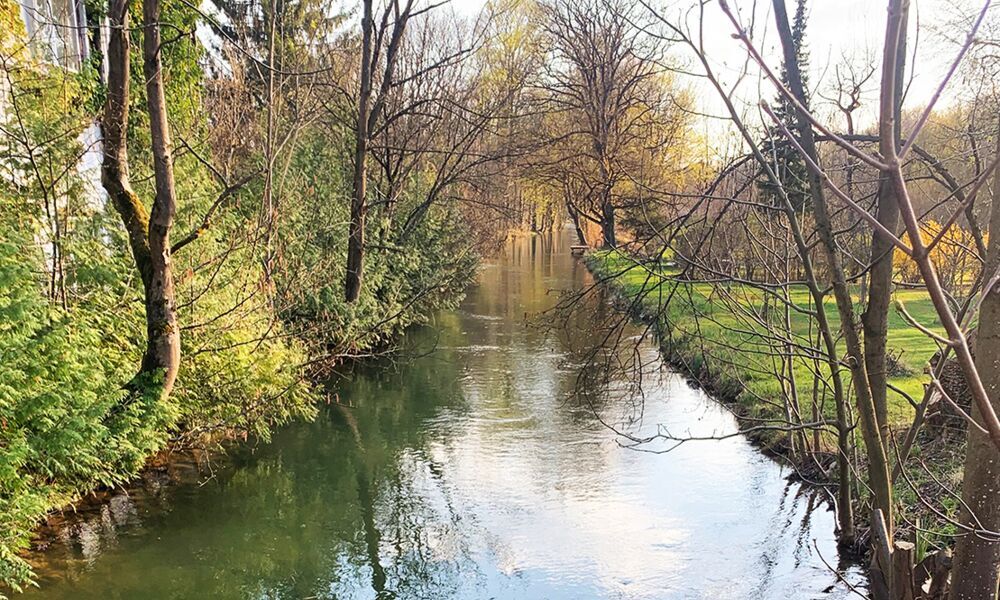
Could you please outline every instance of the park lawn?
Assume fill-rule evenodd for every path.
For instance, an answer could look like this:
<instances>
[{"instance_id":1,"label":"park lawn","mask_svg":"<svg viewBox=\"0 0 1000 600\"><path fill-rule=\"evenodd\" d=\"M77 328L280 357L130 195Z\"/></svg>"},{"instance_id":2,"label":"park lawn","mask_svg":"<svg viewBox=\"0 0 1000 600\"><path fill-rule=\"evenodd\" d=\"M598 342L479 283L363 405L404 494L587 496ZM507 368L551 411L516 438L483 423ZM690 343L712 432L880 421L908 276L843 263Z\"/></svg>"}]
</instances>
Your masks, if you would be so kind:
<instances>
[{"instance_id":1,"label":"park lawn","mask_svg":"<svg viewBox=\"0 0 1000 600\"><path fill-rule=\"evenodd\" d=\"M587 255L588 265L597 277L630 302L643 295L636 307L642 319L655 319L664 353L695 373L705 369L711 374L713 390L739 403L744 414L754 419L779 420L784 418L781 385L774 374L773 349L768 341L760 337L764 326L746 316L763 305L763 293L747 286L680 282L671 278L674 273L668 268L654 269L618 252L598 251ZM901 367L890 378L890 384L919 402L927 379L923 369L937 349L934 341L908 323L896 307L891 305L889 317L889 347L893 354L899 353ZM939 330L935 309L923 290L898 290L893 297L912 317L926 327ZM801 415L805 421L811 420L813 389L812 372L805 357L796 360L794 371ZM912 420L913 409L909 401L897 392L889 390L889 418L894 429L903 431ZM792 332L804 344L815 339L815 326L808 315L793 312L790 320ZM834 417L835 407L831 396L820 389L820 409L827 418ZM790 297L797 306L810 307L809 291L804 287L790 291ZM840 323L832 293L825 301L826 311L835 329ZM719 300L719 294L728 294L729 302Z\"/></svg>"}]
</instances>

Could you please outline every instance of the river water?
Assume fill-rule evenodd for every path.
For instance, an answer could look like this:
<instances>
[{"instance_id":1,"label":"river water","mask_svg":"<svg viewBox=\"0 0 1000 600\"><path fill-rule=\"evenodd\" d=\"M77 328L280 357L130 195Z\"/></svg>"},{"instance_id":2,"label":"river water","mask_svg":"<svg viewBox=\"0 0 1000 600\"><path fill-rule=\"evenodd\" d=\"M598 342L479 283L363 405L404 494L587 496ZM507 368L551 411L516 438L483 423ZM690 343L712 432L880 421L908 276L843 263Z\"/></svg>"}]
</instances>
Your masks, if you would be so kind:
<instances>
[{"instance_id":1,"label":"river water","mask_svg":"<svg viewBox=\"0 0 1000 600\"><path fill-rule=\"evenodd\" d=\"M577 289L591 281L580 260L570 256L568 232L514 240L502 258L486 264L461 309L440 315L433 325L407 335L408 358L362 371L335 385L339 403L325 408L314 422L292 425L276 433L272 442L239 449L209 477L185 485L147 486L140 492L119 495L66 528L38 562L41 587L27 596L43 598L460 599L832 599L852 596L840 579L861 581L858 568L838 563L833 516L821 493L788 480L789 471L763 455L742 437L688 443L662 454L627 449L607 424L640 436L662 427L696 435L727 434L737 427L729 412L659 364L652 344L640 344L637 355L648 363L640 412L634 402L593 401L592 379L578 377L590 332L583 317L537 316L556 302L560 291ZM607 310L595 299L578 312ZM611 390L627 387L609 373Z\"/></svg>"}]
</instances>

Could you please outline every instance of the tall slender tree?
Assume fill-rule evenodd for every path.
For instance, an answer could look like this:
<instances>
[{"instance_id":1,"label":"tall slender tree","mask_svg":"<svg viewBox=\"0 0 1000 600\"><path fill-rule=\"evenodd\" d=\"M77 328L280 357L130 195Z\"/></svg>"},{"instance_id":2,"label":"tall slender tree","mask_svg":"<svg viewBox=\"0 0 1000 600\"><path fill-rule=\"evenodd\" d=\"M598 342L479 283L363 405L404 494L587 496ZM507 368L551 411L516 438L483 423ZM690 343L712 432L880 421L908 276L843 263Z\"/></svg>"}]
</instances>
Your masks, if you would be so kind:
<instances>
[{"instance_id":1,"label":"tall slender tree","mask_svg":"<svg viewBox=\"0 0 1000 600\"><path fill-rule=\"evenodd\" d=\"M957 542L952 577L951 600L996 599L1000 594L1000 454L985 429L986 416L974 402L971 414L977 425L969 427L962 491L962 509L960 518L967 531ZM984 387L990 395L993 410L1000 414L1000 292L995 274L1000 273L1000 234L989 235L988 252L984 272L993 276L984 286L976 339L977 351L975 360ZM1000 165L996 165L993 175L993 195L989 221L989 231L1000 232L1000 187ZM998 135L996 153L1000 157L1000 135Z\"/></svg>"},{"instance_id":2,"label":"tall slender tree","mask_svg":"<svg viewBox=\"0 0 1000 600\"><path fill-rule=\"evenodd\" d=\"M809 198L807 167L799 152L786 140L777 126L772 126L762 149L772 169L784 188L789 200L797 211L807 207ZM809 53L806 45L805 36L808 17L805 0L796 0L796 9L792 24L791 33L796 69L800 75L805 93L803 101L808 109L809 103ZM780 93L775 100L774 112L789 131L796 131L798 115L792 103ZM783 202L770 179L765 177L760 180L759 186L761 191L770 202L779 207ZM781 80L785 87L789 88L789 64L783 60L781 72Z\"/></svg>"},{"instance_id":3,"label":"tall slender tree","mask_svg":"<svg viewBox=\"0 0 1000 600\"><path fill-rule=\"evenodd\" d=\"M394 84L394 75L407 25L414 14L413 10L414 0L407 0L404 5L397 0L393 0L386 5L377 25L373 19L373 0L363 0L362 40L358 104L355 137L354 163L345 286L345 297L348 302L356 302L361 292L365 251L365 228L368 209L367 186L367 162L372 133L376 128L390 91Z\"/></svg>"}]
</instances>

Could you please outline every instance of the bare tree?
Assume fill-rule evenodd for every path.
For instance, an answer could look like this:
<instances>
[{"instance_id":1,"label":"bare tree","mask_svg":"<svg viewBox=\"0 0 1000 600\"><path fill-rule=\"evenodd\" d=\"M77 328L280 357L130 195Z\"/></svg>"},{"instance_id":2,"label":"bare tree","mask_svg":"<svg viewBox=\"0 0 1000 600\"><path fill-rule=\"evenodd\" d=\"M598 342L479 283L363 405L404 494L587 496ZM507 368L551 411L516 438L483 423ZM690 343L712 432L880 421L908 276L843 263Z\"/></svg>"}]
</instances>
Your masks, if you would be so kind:
<instances>
[{"instance_id":1,"label":"bare tree","mask_svg":"<svg viewBox=\"0 0 1000 600\"><path fill-rule=\"evenodd\" d=\"M899 144L897 126L900 48L905 42L906 2L890 0L883 57L879 129L879 155L872 155L833 135L841 147L881 172L888 183L882 197L892 196L901 216L909 244L905 244L879 219L870 215L836 185L824 171L814 147L813 127L829 134L805 109L794 76L784 93L795 101L801 117L798 140L789 131L784 131L806 159L811 171L811 186L820 234L832 262L837 259L830 230L820 219L825 211L824 186L872 226L874 235L883 237L911 258L916 265L947 337L940 336L922 327L924 332L955 352L973 394L980 430L992 443L993 460L983 456L976 457L986 465L996 461L995 454L1000 447L1000 423L971 353L966 333L941 285L929 252L941 241L944 232L965 211L968 200L952 213L943 229L929 243L925 241L903 169L903 159L913 147L936 102L970 46L990 4L986 3L976 19L949 72L903 142ZM882 433L874 430L878 422L873 385L861 355L860 340L854 330L850 296L838 266L834 264L834 289L841 315L861 415L866 446L873 461L868 466L880 509L874 520L881 542L875 552L876 591L892 597L903 597L902 574L913 568L895 560L891 506L891 484L884 471L888 465ZM954 574L953 598L996 597L999 565L995 545L967 535L964 561ZM781 87L741 29L740 35L755 60L764 68L772 82ZM787 51L786 36L782 25L783 1L775 0L781 38ZM985 173L973 182L969 196L973 198L987 180ZM982 305L990 296L994 277L986 270L987 283L984 287ZM738 30L740 25L724 2L724 8ZM973 482L982 469L978 467L971 472ZM1000 160L994 158L989 174ZM884 353L874 358L884 360Z\"/></svg>"},{"instance_id":2,"label":"bare tree","mask_svg":"<svg viewBox=\"0 0 1000 600\"><path fill-rule=\"evenodd\" d=\"M574 199L576 213L582 214L593 213L603 232L603 246L612 248L618 245L616 206L620 201L617 187L627 177L622 164L630 147L638 137L649 133L647 127L657 116L661 96L656 88L656 78L662 75L659 44L638 26L638 4L625 0L588 0L581 2L555 0L543 5L546 33L550 40L553 53L547 85L555 110L566 112L569 129L561 133L564 137L581 140L577 150L586 160L582 162L589 192L585 198Z\"/></svg>"},{"instance_id":3,"label":"bare tree","mask_svg":"<svg viewBox=\"0 0 1000 600\"><path fill-rule=\"evenodd\" d=\"M376 25L373 19L373 0L363 0L361 64L360 69L358 107L355 132L354 168L352 184L351 217L349 230L345 293L348 302L356 302L361 292L365 246L365 224L368 207L367 188L367 162L371 134L381 116L389 91L395 83L394 75L407 25L414 14L414 0L406 0L405 4L392 0L386 4Z\"/></svg>"}]
</instances>

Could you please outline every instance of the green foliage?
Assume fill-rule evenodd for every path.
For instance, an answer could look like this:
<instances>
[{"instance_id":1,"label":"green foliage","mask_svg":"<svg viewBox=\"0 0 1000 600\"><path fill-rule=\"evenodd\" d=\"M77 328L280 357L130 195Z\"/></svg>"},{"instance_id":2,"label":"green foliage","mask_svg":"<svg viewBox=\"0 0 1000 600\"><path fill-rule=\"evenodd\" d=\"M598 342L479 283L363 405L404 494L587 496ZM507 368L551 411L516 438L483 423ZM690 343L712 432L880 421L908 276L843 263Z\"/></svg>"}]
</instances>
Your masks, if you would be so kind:
<instances>
[{"instance_id":1,"label":"green foliage","mask_svg":"<svg viewBox=\"0 0 1000 600\"><path fill-rule=\"evenodd\" d=\"M33 240L38 228L32 214L5 194L0 199L0 403L0 529L0 577L16 585L24 582L29 570L15 553L25 545L35 522L53 507L67 503L96 484L112 485L134 475L148 455L166 440L166 425L171 419L171 408L136 401L114 416L112 410L123 398L121 375L134 367L135 353L131 347L109 343L107 332L114 332L119 317L101 310L99 303L80 307L71 313L48 302L39 273L44 273L43 257Z\"/></svg>"},{"instance_id":2,"label":"green foliage","mask_svg":"<svg viewBox=\"0 0 1000 600\"><path fill-rule=\"evenodd\" d=\"M1 50L6 61L2 119L5 135L0 137L0 277L0 579L18 588L31 573L17 552L23 548L35 523L47 511L70 501L78 494L98 484L113 484L134 473L151 449L165 436L154 429L132 430L127 413L119 420L106 419L110 407L124 395L117 374L135 359L127 349L113 345L98 353L94 348L105 343L103 322L113 316L88 304L70 312L66 303L54 302L63 290L92 277L86 272L63 271L61 283L51 275L68 262L55 257L79 252L82 264L88 248L65 235L71 214L81 209L81 183L74 170L82 149L77 139L88 123L86 109L97 89L88 72L76 74L38 66L17 42L4 41ZM57 255L56 230L64 236ZM142 418L154 424L157 416L145 414ZM139 402L132 412L144 408Z\"/></svg>"},{"instance_id":3,"label":"green foliage","mask_svg":"<svg viewBox=\"0 0 1000 600\"><path fill-rule=\"evenodd\" d=\"M304 345L288 335L274 308L274 296L252 247L232 247L232 240L241 240L241 233L253 227L253 222L233 209L214 223L209 235L205 235L176 255L177 267L178 317L182 327L182 362L178 381L171 399L181 410L181 430L187 435L198 433L252 435L266 439L273 427L297 418L310 418L314 413L315 392L303 376L301 367L308 359ZM206 200L189 203L185 208L186 215L193 219L207 210L209 195Z\"/></svg>"},{"instance_id":4,"label":"green foliage","mask_svg":"<svg viewBox=\"0 0 1000 600\"><path fill-rule=\"evenodd\" d=\"M392 210L377 206L369 215L367 237L369 250L365 259L362 295L355 304L344 301L344 287L350 190L350 163L344 159L344 145L352 143L347 133L331 144L329 131L316 131L305 137L294 156L288 173L279 233L280 258L277 287L283 291L282 314L302 336L321 348L321 354L330 349L345 355L356 355L385 347L407 327L424 322L439 310L455 306L474 274L477 257L468 250L466 230L454 206L446 202L433 204L409 234L401 234L399 220L418 208L424 189L419 176L408 182Z\"/></svg>"},{"instance_id":5,"label":"green foliage","mask_svg":"<svg viewBox=\"0 0 1000 600\"><path fill-rule=\"evenodd\" d=\"M772 126L761 149L771 168L777 177L793 208L797 211L805 209L808 205L808 170L803 159L778 126ZM808 108L808 78L809 56L805 41L805 34L807 19L805 0L797 0L795 13L792 25L792 40L795 47L797 66L807 93L806 105ZM775 115L789 131L797 136L798 121L795 107L784 95L779 94L775 101ZM758 187L765 198L773 205L779 208L784 207L779 188L762 174ZM784 63L781 70L781 82L788 89L788 67Z\"/></svg>"},{"instance_id":6,"label":"green foliage","mask_svg":"<svg viewBox=\"0 0 1000 600\"><path fill-rule=\"evenodd\" d=\"M20 37L24 35L24 26L20 16L20 8L19 3L14 0L0 0L0 33L0 49L5 55L12 51L12 47Z\"/></svg>"},{"instance_id":7,"label":"green foliage","mask_svg":"<svg viewBox=\"0 0 1000 600\"><path fill-rule=\"evenodd\" d=\"M173 256L183 360L173 393L165 399L158 391L163 374L136 375L146 342L142 287L118 213L95 198L75 168L84 151L79 138L98 116L104 97L92 62L77 74L34 63L25 53L3 65L11 85L3 90L3 127L13 134L0 137L0 522L0 581L16 591L32 580L23 554L34 528L46 514L99 487L118 485L137 475L149 457L173 441L206 443L224 437L268 438L276 425L314 416L320 393L306 376L306 365L325 356L363 355L386 347L405 327L425 322L438 310L455 305L474 272L476 257L467 250L466 230L454 206L445 200L421 210L428 174L416 171L392 207L377 207L370 213L364 291L357 304L343 301L348 211L351 133L321 126L301 131L290 155L276 200L281 216L272 232L261 221L262 180L256 180L225 202L205 230L202 221L223 190L202 161L214 159L204 91L203 51L194 36L169 34L162 50L169 117L174 136L191 148L175 148L174 164L178 202L173 241L199 229L204 234ZM137 197L149 207L154 192L141 49L140 4L132 4L132 91L128 137L131 178ZM180 2L164 2L165 32L193 32L198 15ZM265 161L250 143L233 170L250 172ZM16 3L0 0L0 23L20 22ZM422 215L404 235L398 222L416 210ZM18 45L5 37L0 43L4 56Z\"/></svg>"}]
</instances>

